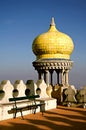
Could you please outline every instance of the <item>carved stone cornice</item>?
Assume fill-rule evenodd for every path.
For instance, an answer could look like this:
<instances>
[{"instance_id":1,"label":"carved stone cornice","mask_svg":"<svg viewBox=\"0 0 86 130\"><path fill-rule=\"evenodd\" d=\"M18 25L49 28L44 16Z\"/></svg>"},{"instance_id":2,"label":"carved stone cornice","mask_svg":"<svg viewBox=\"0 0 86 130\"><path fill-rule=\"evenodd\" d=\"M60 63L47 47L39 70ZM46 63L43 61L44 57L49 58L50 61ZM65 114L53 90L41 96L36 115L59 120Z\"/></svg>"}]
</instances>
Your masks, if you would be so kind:
<instances>
[{"instance_id":1,"label":"carved stone cornice","mask_svg":"<svg viewBox=\"0 0 86 130\"><path fill-rule=\"evenodd\" d=\"M45 60L41 59L43 60L37 60L33 62L33 66L34 66L36 70L51 70L64 69L64 70L67 69L67 70L71 69L73 65L73 61L69 60L59 59L43 59Z\"/></svg>"}]
</instances>

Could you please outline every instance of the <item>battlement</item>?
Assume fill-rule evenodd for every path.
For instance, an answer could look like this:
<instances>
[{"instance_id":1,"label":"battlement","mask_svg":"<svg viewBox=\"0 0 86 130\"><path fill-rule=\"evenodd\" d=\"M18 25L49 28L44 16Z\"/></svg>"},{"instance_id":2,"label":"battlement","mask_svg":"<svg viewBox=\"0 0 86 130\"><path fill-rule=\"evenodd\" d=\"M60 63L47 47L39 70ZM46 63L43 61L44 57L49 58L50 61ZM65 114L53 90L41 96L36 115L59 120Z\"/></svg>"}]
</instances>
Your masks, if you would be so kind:
<instances>
[{"instance_id":1,"label":"battlement","mask_svg":"<svg viewBox=\"0 0 86 130\"><path fill-rule=\"evenodd\" d=\"M40 97L38 101L38 103L42 101L46 103L45 108L45 110L52 109L52 108L56 108L56 99L51 98L48 92L48 95L47 92L47 86L45 82L43 81L45 80L38 80L37 83L33 83L35 82L32 80L25 81L27 82L25 83L24 84L23 80L16 80L13 85L9 80L3 80L2 82L1 80L0 87L0 120L4 120L6 119L13 118L13 114L8 114L8 110L12 108L13 108L14 104L14 103L9 102L9 98L16 97L21 97L25 96L38 95L36 94L40 95ZM30 103L31 102L22 101L20 102L19 100L18 106L24 106ZM32 113L31 109L30 111L24 111L24 115L30 114ZM38 107L37 112L41 111L40 110ZM20 116L20 113L18 113L17 116Z\"/></svg>"}]
</instances>

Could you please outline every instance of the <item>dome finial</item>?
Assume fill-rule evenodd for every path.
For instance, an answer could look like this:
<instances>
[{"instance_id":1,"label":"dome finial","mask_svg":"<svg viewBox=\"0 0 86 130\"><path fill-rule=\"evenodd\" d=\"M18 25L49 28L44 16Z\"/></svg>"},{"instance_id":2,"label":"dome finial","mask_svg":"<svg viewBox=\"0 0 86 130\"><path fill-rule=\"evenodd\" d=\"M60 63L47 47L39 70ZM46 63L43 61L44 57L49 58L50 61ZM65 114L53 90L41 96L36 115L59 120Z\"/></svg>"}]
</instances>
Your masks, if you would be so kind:
<instances>
[{"instance_id":1,"label":"dome finial","mask_svg":"<svg viewBox=\"0 0 86 130\"><path fill-rule=\"evenodd\" d=\"M52 17L51 22L50 26L51 24L51 26L55 26L54 17Z\"/></svg>"}]
</instances>

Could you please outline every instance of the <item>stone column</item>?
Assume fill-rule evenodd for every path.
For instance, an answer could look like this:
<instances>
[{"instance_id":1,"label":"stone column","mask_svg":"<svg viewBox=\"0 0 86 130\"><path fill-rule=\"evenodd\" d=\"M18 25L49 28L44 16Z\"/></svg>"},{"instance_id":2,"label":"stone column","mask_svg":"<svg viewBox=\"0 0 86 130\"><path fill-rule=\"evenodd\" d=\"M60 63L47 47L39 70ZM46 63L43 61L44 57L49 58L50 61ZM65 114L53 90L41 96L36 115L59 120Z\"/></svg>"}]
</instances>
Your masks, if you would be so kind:
<instances>
[{"instance_id":1,"label":"stone column","mask_svg":"<svg viewBox=\"0 0 86 130\"><path fill-rule=\"evenodd\" d=\"M49 70L45 70L44 75L44 79L46 84L49 85Z\"/></svg>"},{"instance_id":2,"label":"stone column","mask_svg":"<svg viewBox=\"0 0 86 130\"><path fill-rule=\"evenodd\" d=\"M59 84L59 71L56 70L57 76L57 84Z\"/></svg>"},{"instance_id":3,"label":"stone column","mask_svg":"<svg viewBox=\"0 0 86 130\"><path fill-rule=\"evenodd\" d=\"M66 70L65 73L65 85L68 86L69 86L69 82L68 79L69 81L68 76L69 70Z\"/></svg>"},{"instance_id":4,"label":"stone column","mask_svg":"<svg viewBox=\"0 0 86 130\"><path fill-rule=\"evenodd\" d=\"M38 79L43 79L43 72L42 71L38 71Z\"/></svg>"},{"instance_id":5,"label":"stone column","mask_svg":"<svg viewBox=\"0 0 86 130\"><path fill-rule=\"evenodd\" d=\"M64 74L64 70L62 68L61 75L61 84L64 85L65 83L64 77L65 79Z\"/></svg>"},{"instance_id":6,"label":"stone column","mask_svg":"<svg viewBox=\"0 0 86 130\"><path fill-rule=\"evenodd\" d=\"M50 83L53 87L53 70L50 70Z\"/></svg>"}]
</instances>

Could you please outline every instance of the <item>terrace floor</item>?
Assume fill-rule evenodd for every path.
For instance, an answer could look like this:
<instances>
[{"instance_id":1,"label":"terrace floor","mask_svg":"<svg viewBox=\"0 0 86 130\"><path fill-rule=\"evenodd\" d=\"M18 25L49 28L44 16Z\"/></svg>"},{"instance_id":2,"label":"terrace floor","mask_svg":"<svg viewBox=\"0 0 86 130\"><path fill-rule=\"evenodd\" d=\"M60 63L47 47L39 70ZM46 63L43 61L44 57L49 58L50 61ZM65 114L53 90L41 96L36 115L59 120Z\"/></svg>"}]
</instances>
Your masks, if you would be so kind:
<instances>
[{"instance_id":1,"label":"terrace floor","mask_svg":"<svg viewBox=\"0 0 86 130\"><path fill-rule=\"evenodd\" d=\"M0 121L0 130L36 130L34 129L39 130L79 130L86 129L86 109L82 108L71 107L59 106L55 109L49 110L44 113L44 116L42 116L42 114L40 112L35 114L32 114L24 116L24 120L21 119L21 117L19 117L15 119L9 119L4 121Z\"/></svg>"}]
</instances>

